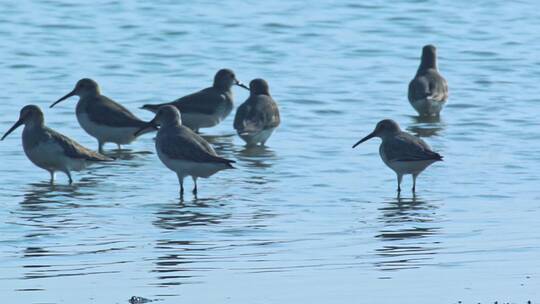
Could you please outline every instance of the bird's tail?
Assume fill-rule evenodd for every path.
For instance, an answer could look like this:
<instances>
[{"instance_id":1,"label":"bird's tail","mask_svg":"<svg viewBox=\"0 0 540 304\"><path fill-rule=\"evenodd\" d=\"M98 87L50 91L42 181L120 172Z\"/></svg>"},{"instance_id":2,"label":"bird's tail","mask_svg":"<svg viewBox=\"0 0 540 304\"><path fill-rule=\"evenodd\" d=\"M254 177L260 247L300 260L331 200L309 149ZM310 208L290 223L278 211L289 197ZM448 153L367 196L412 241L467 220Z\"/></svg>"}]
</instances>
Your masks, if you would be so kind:
<instances>
[{"instance_id":1,"label":"bird's tail","mask_svg":"<svg viewBox=\"0 0 540 304\"><path fill-rule=\"evenodd\" d=\"M101 162L114 161L115 159L114 157L110 157L97 152L91 151L92 153L88 155L87 159L88 161Z\"/></svg>"}]
</instances>

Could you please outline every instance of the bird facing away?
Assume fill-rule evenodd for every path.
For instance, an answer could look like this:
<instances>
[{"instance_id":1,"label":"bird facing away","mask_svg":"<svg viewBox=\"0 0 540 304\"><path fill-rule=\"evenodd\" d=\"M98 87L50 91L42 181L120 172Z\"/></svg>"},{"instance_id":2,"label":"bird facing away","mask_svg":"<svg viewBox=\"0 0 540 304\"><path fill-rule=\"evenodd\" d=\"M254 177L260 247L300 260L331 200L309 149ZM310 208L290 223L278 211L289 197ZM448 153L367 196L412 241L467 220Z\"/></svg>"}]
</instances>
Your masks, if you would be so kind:
<instances>
[{"instance_id":1,"label":"bird facing away","mask_svg":"<svg viewBox=\"0 0 540 304\"><path fill-rule=\"evenodd\" d=\"M263 146L273 132L280 124L280 116L277 104L271 96L269 92L269 87L267 82L262 79L255 79L250 82L250 96L243 104L238 107L235 117L234 126L239 136L245 141L247 145L256 145L260 142Z\"/></svg>"},{"instance_id":2,"label":"bird facing away","mask_svg":"<svg viewBox=\"0 0 540 304\"><path fill-rule=\"evenodd\" d=\"M128 144L136 139L135 132L143 126L148 125L144 121L138 118L127 109L111 99L101 94L100 89L96 81L86 78L78 81L74 89L69 93L52 104L51 108L60 102L72 96L79 96L80 98L76 107L76 116L79 123L86 132L98 140L98 151L103 154L103 145L108 142L116 143L120 150L122 144ZM154 129L146 129L138 135L153 131Z\"/></svg>"},{"instance_id":3,"label":"bird facing away","mask_svg":"<svg viewBox=\"0 0 540 304\"><path fill-rule=\"evenodd\" d=\"M423 47L421 61L420 65L415 76L409 84L408 93L408 99L410 103L419 114L421 116L438 116L443 108L448 98L448 87L447 82L438 71L437 60L437 55L435 46L431 45L427 45Z\"/></svg>"},{"instance_id":4,"label":"bird facing away","mask_svg":"<svg viewBox=\"0 0 540 304\"><path fill-rule=\"evenodd\" d=\"M53 185L56 171L64 172L69 178L69 184L73 183L70 171L78 171L82 170L94 162L111 161L112 159L84 147L73 140L45 126L43 113L39 107L34 105L27 105L21 109L19 119L3 136L0 140L3 140L12 132L20 126L24 124L24 129L22 135L23 150L32 163L41 168L47 170L50 174L50 183Z\"/></svg>"},{"instance_id":5,"label":"bird facing away","mask_svg":"<svg viewBox=\"0 0 540 304\"><path fill-rule=\"evenodd\" d=\"M202 90L180 98L172 102L159 104L145 104L141 108L156 113L161 106L168 105L174 105L182 114L182 124L197 132L202 128L209 128L218 124L229 115L233 108L233 95L231 89L233 85L237 85L249 90L245 85L238 81L233 71L229 69L221 69L215 74L213 86L206 88Z\"/></svg>"},{"instance_id":6,"label":"bird facing away","mask_svg":"<svg viewBox=\"0 0 540 304\"><path fill-rule=\"evenodd\" d=\"M397 192L401 191L400 185L404 174L412 174L413 178L413 186L412 191L415 192L416 188L416 179L418 175L430 165L437 161L442 161L443 157L439 154L432 151L430 147L421 139L401 130L398 124L394 121L389 119L379 121L374 131L353 145L353 148L362 143L374 137L382 138L382 142L379 149L379 153L384 163L397 174L398 187Z\"/></svg>"},{"instance_id":7,"label":"bird facing away","mask_svg":"<svg viewBox=\"0 0 540 304\"><path fill-rule=\"evenodd\" d=\"M167 105L162 107L158 110L154 119L140 129L143 130L150 126L155 127L159 126L155 142L156 150L159 158L165 166L176 173L180 186L180 195L184 193L183 181L186 176L191 176L194 182L193 194L197 195L197 178L207 178L221 170L233 168L231 164L236 161L226 159L219 157L207 141L190 129L182 125L180 114L177 108L171 105Z\"/></svg>"}]
</instances>

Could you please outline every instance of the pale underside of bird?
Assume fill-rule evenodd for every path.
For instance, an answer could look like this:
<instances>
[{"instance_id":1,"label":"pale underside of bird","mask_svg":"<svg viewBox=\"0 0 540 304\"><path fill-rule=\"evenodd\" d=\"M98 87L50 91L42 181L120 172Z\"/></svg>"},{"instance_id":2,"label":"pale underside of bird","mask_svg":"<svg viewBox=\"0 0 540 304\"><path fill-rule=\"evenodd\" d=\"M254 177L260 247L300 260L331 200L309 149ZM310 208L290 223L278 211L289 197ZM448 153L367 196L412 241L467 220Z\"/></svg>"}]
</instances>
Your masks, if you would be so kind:
<instances>
[{"instance_id":1,"label":"pale underside of bird","mask_svg":"<svg viewBox=\"0 0 540 304\"><path fill-rule=\"evenodd\" d=\"M142 108L156 113L160 107L167 105L175 106L180 112L182 116L182 124L196 132L203 128L208 128L216 126L228 116L233 108L233 94L231 88L235 85L248 89L247 87L236 79L234 72L228 69L222 69L217 72L214 78L213 86L204 89L177 99L171 102L158 104L147 104L142 106Z\"/></svg>"},{"instance_id":2,"label":"pale underside of bird","mask_svg":"<svg viewBox=\"0 0 540 304\"><path fill-rule=\"evenodd\" d=\"M76 116L79 123L84 130L90 135L98 140L98 151L102 153L104 144L107 143L115 143L120 150L122 145L129 144L135 140L139 135L154 131L154 129L149 128L135 136L134 133L147 123L138 118L126 108L100 93L99 87L97 83L90 79L81 79L76 85L73 91L61 98L50 106L51 108L58 103L72 96L79 96L80 98L76 107Z\"/></svg>"},{"instance_id":3,"label":"pale underside of bird","mask_svg":"<svg viewBox=\"0 0 540 304\"><path fill-rule=\"evenodd\" d=\"M379 148L379 153L381 158L386 165L395 172L397 176L398 186L397 192L401 191L401 184L403 176L409 174L413 176L413 186L412 191L416 192L416 179L418 175L434 162L441 161L443 157L439 154L432 151L430 147L421 139L400 130L399 125L391 120L387 119L379 122L374 131L356 143L353 148L362 143L374 137L380 137L382 142Z\"/></svg>"},{"instance_id":4,"label":"pale underside of bird","mask_svg":"<svg viewBox=\"0 0 540 304\"><path fill-rule=\"evenodd\" d=\"M162 107L158 110L154 119L145 127L159 126L156 138L155 145L158 157L166 167L175 172L177 175L180 186L180 192L182 196L184 192L183 182L186 177L191 176L194 182L193 194L197 194L197 178L207 178L222 170L233 168L232 164L234 161L219 157L207 141L190 129L181 124L180 114L175 106L168 105Z\"/></svg>"},{"instance_id":5,"label":"pale underside of bird","mask_svg":"<svg viewBox=\"0 0 540 304\"><path fill-rule=\"evenodd\" d=\"M101 154L90 150L82 146L73 140L45 126L42 112L37 106L29 105L24 107L21 111L19 120L8 130L2 138L3 140L18 127L23 124L25 124L22 135L22 140L24 152L32 163L41 168L47 170L50 174L50 182L54 184L55 176L55 172L59 171L65 173L68 177L70 185L72 182L70 171L79 171L96 162L111 161L112 159Z\"/></svg>"},{"instance_id":6,"label":"pale underside of bird","mask_svg":"<svg viewBox=\"0 0 540 304\"><path fill-rule=\"evenodd\" d=\"M423 48L421 63L415 76L409 84L408 93L408 98L410 103L420 116L438 116L447 102L448 96L448 87L447 82L438 71L436 49L433 45L428 45Z\"/></svg>"},{"instance_id":7,"label":"pale underside of bird","mask_svg":"<svg viewBox=\"0 0 540 304\"><path fill-rule=\"evenodd\" d=\"M271 96L269 92L268 83L262 79L255 79L250 82L250 96L243 104L238 107L233 125L240 137L245 141L248 146L260 144L264 145L274 131L279 125L281 121L279 110L277 104Z\"/></svg>"}]
</instances>

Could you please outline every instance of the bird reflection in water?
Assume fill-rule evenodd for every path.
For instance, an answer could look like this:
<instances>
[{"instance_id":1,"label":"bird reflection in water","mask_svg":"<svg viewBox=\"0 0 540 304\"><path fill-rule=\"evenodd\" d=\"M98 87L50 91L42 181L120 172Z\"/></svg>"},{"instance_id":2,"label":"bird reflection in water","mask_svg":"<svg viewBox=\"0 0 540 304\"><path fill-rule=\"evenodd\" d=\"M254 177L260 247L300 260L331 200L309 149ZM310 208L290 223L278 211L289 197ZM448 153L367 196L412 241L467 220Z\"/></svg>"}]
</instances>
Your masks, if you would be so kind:
<instances>
[{"instance_id":1,"label":"bird reflection in water","mask_svg":"<svg viewBox=\"0 0 540 304\"><path fill-rule=\"evenodd\" d=\"M265 169L267 168L271 168L273 164L277 159L276 154L274 151L266 146L256 145L258 146L245 146L240 150L236 152L236 156L239 161L246 163L248 167L255 168L261 168Z\"/></svg>"},{"instance_id":2,"label":"bird reflection in water","mask_svg":"<svg viewBox=\"0 0 540 304\"><path fill-rule=\"evenodd\" d=\"M205 252L216 247L210 243L201 241L196 235L207 230L202 227L217 226L225 220L230 218L231 214L222 208L225 198L213 198L211 199L195 199L189 202L180 201L180 204L174 202L163 204L155 214L156 218L153 223L156 227L163 229L162 238L156 240L155 249L158 252L153 272L157 274L158 281L155 285L164 287L192 283L196 283L192 278L198 276L193 273L213 268L199 265L211 258ZM195 226L197 230L190 229Z\"/></svg>"},{"instance_id":3,"label":"bird reflection in water","mask_svg":"<svg viewBox=\"0 0 540 304\"><path fill-rule=\"evenodd\" d=\"M439 116L430 116L426 117L420 116L411 116L413 123L407 130L419 137L425 137L438 136L440 132L444 130L445 124Z\"/></svg>"},{"instance_id":4,"label":"bird reflection in water","mask_svg":"<svg viewBox=\"0 0 540 304\"><path fill-rule=\"evenodd\" d=\"M39 259L43 257L59 256L65 254L58 250L58 245L53 242L48 246L47 240L73 229L80 228L75 219L81 200L92 201L95 196L94 192L84 190L95 188L101 178L93 177L84 177L72 185L62 184L52 185L48 182L34 183L29 184L29 189L23 194L23 200L19 203L20 208L14 214L17 218L16 223L24 226L27 231L24 236L25 240L25 247L20 247L21 262L21 266L24 270L23 279L44 278L63 275L58 269L51 269L59 266L53 266L43 263L49 259ZM66 268L61 269L67 272Z\"/></svg>"},{"instance_id":5,"label":"bird reflection in water","mask_svg":"<svg viewBox=\"0 0 540 304\"><path fill-rule=\"evenodd\" d=\"M146 156L154 153L150 151L135 151L131 149L121 148L123 149L116 149L108 151L105 151L105 154L110 157L114 158L116 160L123 160L130 161L138 158L142 156ZM111 165L110 163L106 165ZM125 163L126 165L129 163Z\"/></svg>"},{"instance_id":6,"label":"bird reflection in water","mask_svg":"<svg viewBox=\"0 0 540 304\"><path fill-rule=\"evenodd\" d=\"M435 204L422 200L416 196L409 198L402 198L399 196L394 200L384 202L385 206L379 209L382 213L378 221L384 226L375 237L383 242L382 247L376 250L378 256L383 259L374 265L381 270L388 271L413 268L417 268L428 264L440 247L440 242L434 239L436 235L440 233L440 228L437 224L439 220L436 211L439 208Z\"/></svg>"}]
</instances>

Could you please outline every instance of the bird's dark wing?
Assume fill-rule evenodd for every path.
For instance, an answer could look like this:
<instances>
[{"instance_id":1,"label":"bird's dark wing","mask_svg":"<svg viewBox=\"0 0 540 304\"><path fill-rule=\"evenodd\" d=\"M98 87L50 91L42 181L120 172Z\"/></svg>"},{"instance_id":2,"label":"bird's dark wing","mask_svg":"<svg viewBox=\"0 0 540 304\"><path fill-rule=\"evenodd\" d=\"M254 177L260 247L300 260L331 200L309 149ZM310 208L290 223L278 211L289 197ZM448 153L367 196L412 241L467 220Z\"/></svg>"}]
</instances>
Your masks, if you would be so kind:
<instances>
[{"instance_id":1,"label":"bird's dark wing","mask_svg":"<svg viewBox=\"0 0 540 304\"><path fill-rule=\"evenodd\" d=\"M46 140L52 141L59 144L63 151L65 155L72 158L79 159L84 159L90 161L111 161L112 159L108 157L84 147L73 140L51 129L47 128L47 134L48 138Z\"/></svg>"},{"instance_id":2,"label":"bird's dark wing","mask_svg":"<svg viewBox=\"0 0 540 304\"><path fill-rule=\"evenodd\" d=\"M218 156L208 142L207 142L201 137L186 127L182 126L175 132L168 134L160 139L164 144L160 146L162 152L172 159L187 160L195 162L200 162L221 163L229 165L235 161L222 158Z\"/></svg>"},{"instance_id":3,"label":"bird's dark wing","mask_svg":"<svg viewBox=\"0 0 540 304\"><path fill-rule=\"evenodd\" d=\"M96 123L114 127L131 127L140 128L144 126L145 122L134 115L126 108L105 96L101 95L98 100L89 101L87 104L87 112L89 116L89 119Z\"/></svg>"},{"instance_id":4,"label":"bird's dark wing","mask_svg":"<svg viewBox=\"0 0 540 304\"><path fill-rule=\"evenodd\" d=\"M212 87L201 90L201 91L185 96L176 100L171 103L179 109L181 113L199 113L206 114L210 115L216 112L222 105L222 103L227 102L230 97L228 94L222 92Z\"/></svg>"},{"instance_id":5,"label":"bird's dark wing","mask_svg":"<svg viewBox=\"0 0 540 304\"><path fill-rule=\"evenodd\" d=\"M235 119L234 128L241 132L254 132L277 127L280 123L280 116L277 104L270 96L265 95L251 96L238 110Z\"/></svg>"},{"instance_id":6,"label":"bird's dark wing","mask_svg":"<svg viewBox=\"0 0 540 304\"><path fill-rule=\"evenodd\" d=\"M437 70L433 69L429 69L416 75L414 79L409 83L408 98L410 102L424 99L428 99L436 101L446 101L448 97L448 88L446 80L441 76Z\"/></svg>"},{"instance_id":7,"label":"bird's dark wing","mask_svg":"<svg viewBox=\"0 0 540 304\"><path fill-rule=\"evenodd\" d=\"M442 160L442 156L437 153L432 151L430 147L421 139L402 131L400 134L390 139L383 142L383 151L389 161L412 161L435 160Z\"/></svg>"}]
</instances>

